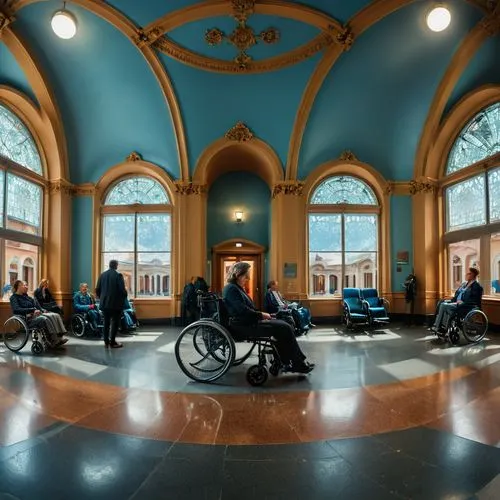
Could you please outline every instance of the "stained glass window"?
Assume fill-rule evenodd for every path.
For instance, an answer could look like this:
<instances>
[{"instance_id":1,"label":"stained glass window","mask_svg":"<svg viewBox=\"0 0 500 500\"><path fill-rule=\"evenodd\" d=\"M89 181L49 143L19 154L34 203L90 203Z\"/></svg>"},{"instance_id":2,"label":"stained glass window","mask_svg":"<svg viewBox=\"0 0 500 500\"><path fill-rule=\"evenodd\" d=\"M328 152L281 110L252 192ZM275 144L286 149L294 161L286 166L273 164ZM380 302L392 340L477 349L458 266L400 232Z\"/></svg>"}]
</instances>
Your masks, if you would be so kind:
<instances>
[{"instance_id":1,"label":"stained glass window","mask_svg":"<svg viewBox=\"0 0 500 500\"><path fill-rule=\"evenodd\" d=\"M18 176L8 173L7 176L7 228L32 234L39 235L41 227L41 210L42 188L36 184Z\"/></svg>"},{"instance_id":2,"label":"stained glass window","mask_svg":"<svg viewBox=\"0 0 500 500\"><path fill-rule=\"evenodd\" d=\"M485 175L479 175L449 187L446 192L447 197L448 217L448 229L449 231L467 228L486 224L485 182Z\"/></svg>"},{"instance_id":3,"label":"stained glass window","mask_svg":"<svg viewBox=\"0 0 500 500\"><path fill-rule=\"evenodd\" d=\"M135 178L126 179L120 182L112 188L106 198L105 205L152 204L169 204L169 198L163 187L154 179L146 177L133 177Z\"/></svg>"},{"instance_id":4,"label":"stained glass window","mask_svg":"<svg viewBox=\"0 0 500 500\"><path fill-rule=\"evenodd\" d=\"M500 220L500 169L497 168L488 172L489 199L489 212L490 222L496 221Z\"/></svg>"},{"instance_id":5,"label":"stained glass window","mask_svg":"<svg viewBox=\"0 0 500 500\"><path fill-rule=\"evenodd\" d=\"M318 186L311 197L310 204L346 204L369 205L377 205L377 199L372 190L369 186L359 179L349 176L335 176L327 179Z\"/></svg>"},{"instance_id":6,"label":"stained glass window","mask_svg":"<svg viewBox=\"0 0 500 500\"><path fill-rule=\"evenodd\" d=\"M30 132L24 123L13 113L8 109L0 104L0 156L5 157L38 174L42 175L42 166L40 156L38 152L36 144Z\"/></svg>"},{"instance_id":7,"label":"stained glass window","mask_svg":"<svg viewBox=\"0 0 500 500\"><path fill-rule=\"evenodd\" d=\"M491 156L500 152L500 103L497 103L479 112L466 126L460 133L451 150L448 160L446 173L450 174Z\"/></svg>"}]
</instances>

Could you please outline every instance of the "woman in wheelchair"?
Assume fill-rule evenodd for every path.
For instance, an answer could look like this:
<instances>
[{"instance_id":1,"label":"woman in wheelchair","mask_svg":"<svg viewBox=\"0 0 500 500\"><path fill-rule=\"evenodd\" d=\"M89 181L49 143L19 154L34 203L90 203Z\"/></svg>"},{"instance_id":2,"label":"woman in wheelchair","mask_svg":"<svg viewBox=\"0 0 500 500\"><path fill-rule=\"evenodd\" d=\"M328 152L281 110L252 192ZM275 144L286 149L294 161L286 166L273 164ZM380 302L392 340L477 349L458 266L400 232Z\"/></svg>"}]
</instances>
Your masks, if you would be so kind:
<instances>
[{"instance_id":1,"label":"woman in wheelchair","mask_svg":"<svg viewBox=\"0 0 500 500\"><path fill-rule=\"evenodd\" d=\"M257 311L253 302L245 291L245 287L248 283L250 264L243 262L237 262L230 269L227 276L227 283L222 292L223 301L229 315L229 328L231 333L236 339L241 338L250 339L262 337L266 338L273 337L277 340L276 348L282 363L291 371L301 373L310 373L315 366L305 361L306 357L301 350L296 340L293 328L285 321L273 319L269 313Z\"/></svg>"},{"instance_id":2,"label":"woman in wheelchair","mask_svg":"<svg viewBox=\"0 0 500 500\"><path fill-rule=\"evenodd\" d=\"M81 283L79 287L79 292L76 293L73 298L73 306L76 312L84 314L88 321L90 326L94 332L98 330L100 315L98 307L92 295L88 291L88 283Z\"/></svg>"},{"instance_id":3,"label":"woman in wheelchair","mask_svg":"<svg viewBox=\"0 0 500 500\"><path fill-rule=\"evenodd\" d=\"M67 332L60 315L56 313L46 311L40 307L36 300L27 295L28 286L26 282L17 279L13 286L13 293L10 299L11 307L14 315L18 315L26 318L29 328L43 328L47 333L47 339L51 346L58 347L66 343L69 340L61 338Z\"/></svg>"},{"instance_id":4,"label":"woman in wheelchair","mask_svg":"<svg viewBox=\"0 0 500 500\"><path fill-rule=\"evenodd\" d=\"M49 280L45 278L40 281L38 288L34 292L34 297L38 302L41 308L46 310L50 312L56 313L62 315L63 313L62 307L58 305L54 299L49 289Z\"/></svg>"},{"instance_id":5,"label":"woman in wheelchair","mask_svg":"<svg viewBox=\"0 0 500 500\"><path fill-rule=\"evenodd\" d=\"M439 303L434 324L430 329L437 333L446 333L448 329L451 318L456 314L465 314L475 307L480 307L483 290L482 286L477 282L477 278L479 271L475 268L471 267L466 274L467 281L463 283L456 291L454 297L449 301L443 301Z\"/></svg>"}]
</instances>

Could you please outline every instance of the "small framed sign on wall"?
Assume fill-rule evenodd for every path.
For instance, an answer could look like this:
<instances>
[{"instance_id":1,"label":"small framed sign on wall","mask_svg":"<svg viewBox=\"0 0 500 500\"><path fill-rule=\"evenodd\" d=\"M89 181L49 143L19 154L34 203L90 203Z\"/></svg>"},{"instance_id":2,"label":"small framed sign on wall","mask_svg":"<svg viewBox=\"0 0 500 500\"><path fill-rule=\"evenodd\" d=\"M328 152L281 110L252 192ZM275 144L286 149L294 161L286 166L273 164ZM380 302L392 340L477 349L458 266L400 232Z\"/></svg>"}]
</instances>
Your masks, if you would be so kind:
<instances>
[{"instance_id":1,"label":"small framed sign on wall","mask_svg":"<svg viewBox=\"0 0 500 500\"><path fill-rule=\"evenodd\" d=\"M291 279L293 279L297 278L297 264L295 263L286 263L285 261L284 266L284 278Z\"/></svg>"},{"instance_id":2,"label":"small framed sign on wall","mask_svg":"<svg viewBox=\"0 0 500 500\"><path fill-rule=\"evenodd\" d=\"M405 265L409 264L409 251L405 250L399 250L398 252L397 250L397 255L396 264L399 265Z\"/></svg>"}]
</instances>

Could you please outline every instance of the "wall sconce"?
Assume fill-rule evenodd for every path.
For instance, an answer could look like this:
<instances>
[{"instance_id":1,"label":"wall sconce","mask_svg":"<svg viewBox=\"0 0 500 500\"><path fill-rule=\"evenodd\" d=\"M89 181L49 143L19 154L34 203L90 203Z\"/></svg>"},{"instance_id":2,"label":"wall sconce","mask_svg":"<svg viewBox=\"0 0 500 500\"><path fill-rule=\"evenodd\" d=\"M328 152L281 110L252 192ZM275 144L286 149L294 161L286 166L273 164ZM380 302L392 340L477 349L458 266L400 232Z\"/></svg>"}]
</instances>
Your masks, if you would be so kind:
<instances>
[{"instance_id":1,"label":"wall sconce","mask_svg":"<svg viewBox=\"0 0 500 500\"><path fill-rule=\"evenodd\" d=\"M241 223L243 220L243 212L241 211L235 211L234 213L236 222L239 223Z\"/></svg>"},{"instance_id":2,"label":"wall sconce","mask_svg":"<svg viewBox=\"0 0 500 500\"><path fill-rule=\"evenodd\" d=\"M242 248L243 244L240 242L236 242L235 245L237 248Z\"/></svg>"}]
</instances>

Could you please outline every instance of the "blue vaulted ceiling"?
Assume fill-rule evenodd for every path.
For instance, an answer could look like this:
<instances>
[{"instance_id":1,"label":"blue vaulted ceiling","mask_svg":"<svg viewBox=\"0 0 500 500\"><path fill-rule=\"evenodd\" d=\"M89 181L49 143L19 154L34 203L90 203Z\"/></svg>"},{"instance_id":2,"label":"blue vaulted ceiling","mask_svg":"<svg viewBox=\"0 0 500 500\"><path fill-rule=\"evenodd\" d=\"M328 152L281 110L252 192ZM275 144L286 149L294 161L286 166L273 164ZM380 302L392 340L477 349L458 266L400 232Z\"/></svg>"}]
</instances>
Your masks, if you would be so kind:
<instances>
[{"instance_id":1,"label":"blue vaulted ceiling","mask_svg":"<svg viewBox=\"0 0 500 500\"><path fill-rule=\"evenodd\" d=\"M381 20L356 39L350 51L344 53L328 74L316 98L308 120L300 152L299 177L304 177L323 162L337 158L343 150L350 149L362 160L372 165L389 179L411 179L418 142L436 90L457 48L483 13L468 0L448 0L453 16L452 28L440 34L430 33L423 24L429 2L413 2ZM144 158L161 166L174 177L180 177L179 157L172 120L158 81L136 46L113 26L94 14L72 3L68 6L77 17L79 30L75 38L68 41L57 38L50 29L50 15L61 6L61 1L49 0L30 4L17 12L12 28L28 45L30 53L41 66L60 109L69 152L71 180L76 183L96 181L108 168L122 161L133 150L139 151ZM291 135L303 93L323 54L319 53L304 61L280 70L257 74L226 74L210 72L184 64L158 52L160 60L172 81L183 120L191 173L203 150L239 121L246 123L257 137L267 142L277 153L284 167L286 163ZM280 54L311 40L320 31L311 25L285 18L255 14L247 23L257 31L273 26L280 30L281 40L273 45L259 44L248 51L256 61ZM228 44L209 48L203 40L206 28L217 27L229 34L235 25L235 20L228 16L208 18L179 26L168 34L176 43L202 55L229 60L235 56L236 49ZM464 94L485 83L499 83L500 77L498 66L499 39L489 38L478 51L461 77L449 101L448 108L457 102ZM117 8L138 26L146 26L168 13L198 3L194 0L109 0L106 4ZM318 9L344 24L371 1L367 0L303 0L302 4ZM24 73L0 40L0 84L7 84L35 98Z\"/></svg>"}]
</instances>

